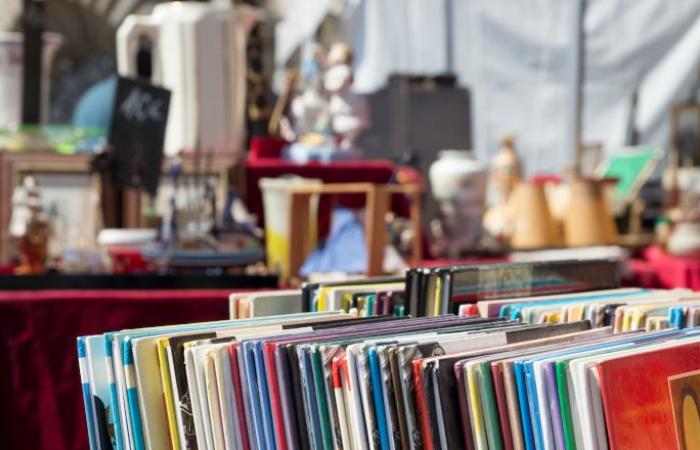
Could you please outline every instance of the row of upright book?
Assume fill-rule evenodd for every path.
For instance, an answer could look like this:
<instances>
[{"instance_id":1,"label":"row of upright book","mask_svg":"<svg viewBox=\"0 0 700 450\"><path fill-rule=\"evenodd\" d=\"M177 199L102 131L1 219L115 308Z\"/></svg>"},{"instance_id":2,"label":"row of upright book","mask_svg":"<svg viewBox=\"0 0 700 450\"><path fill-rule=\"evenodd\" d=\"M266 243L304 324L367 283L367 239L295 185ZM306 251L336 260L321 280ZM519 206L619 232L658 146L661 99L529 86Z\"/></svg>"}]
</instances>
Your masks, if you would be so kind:
<instances>
[{"instance_id":1,"label":"row of upright book","mask_svg":"<svg viewBox=\"0 0 700 450\"><path fill-rule=\"evenodd\" d=\"M337 449L405 450L424 449L700 449L700 329L695 328L700 300L687 290L648 290L617 287L579 268L576 282L553 282L551 267L544 283L532 270L526 283L522 265L514 264L509 266L521 274L499 283L487 272L472 290L479 301L472 303L443 298L451 304L449 314L412 317L411 284L391 278L308 284L300 290L275 291L232 294L230 320L118 331L77 338L89 439L92 449L160 450Z\"/></svg>"}]
</instances>

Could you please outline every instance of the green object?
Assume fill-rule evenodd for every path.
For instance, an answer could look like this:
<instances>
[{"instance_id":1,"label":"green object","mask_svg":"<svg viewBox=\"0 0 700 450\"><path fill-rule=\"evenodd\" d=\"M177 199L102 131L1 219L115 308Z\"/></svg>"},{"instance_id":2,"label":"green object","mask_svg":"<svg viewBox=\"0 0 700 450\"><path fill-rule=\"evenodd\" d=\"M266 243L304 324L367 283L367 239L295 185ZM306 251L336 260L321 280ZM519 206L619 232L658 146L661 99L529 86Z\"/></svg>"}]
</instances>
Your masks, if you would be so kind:
<instances>
[{"instance_id":1,"label":"green object","mask_svg":"<svg viewBox=\"0 0 700 450\"><path fill-rule=\"evenodd\" d=\"M599 170L599 176L605 178L616 178L618 181L616 188L617 199L626 203L635 198L642 186L653 172L662 155L662 151L658 148L652 147L643 147L627 147L622 149L611 156L602 166Z\"/></svg>"},{"instance_id":2,"label":"green object","mask_svg":"<svg viewBox=\"0 0 700 450\"><path fill-rule=\"evenodd\" d=\"M503 444L500 426L500 418L498 414L498 407L495 395L495 387L493 381L491 369L491 359L479 364L477 368L476 374L481 386L481 394L482 408L489 448L495 450L503 448Z\"/></svg>"},{"instance_id":3,"label":"green object","mask_svg":"<svg viewBox=\"0 0 700 450\"><path fill-rule=\"evenodd\" d=\"M320 353L317 345L312 345L310 353L311 357L314 387L316 394L316 398L319 411L321 429L324 449L333 449L333 439L331 427L329 420L330 416L326 397L322 364Z\"/></svg>"},{"instance_id":4,"label":"green object","mask_svg":"<svg viewBox=\"0 0 700 450\"><path fill-rule=\"evenodd\" d=\"M0 128L0 149L17 152L52 151L61 154L70 154L91 152L95 147L103 147L106 142L104 129L97 127L76 127L69 125L22 125L16 128Z\"/></svg>"},{"instance_id":5,"label":"green object","mask_svg":"<svg viewBox=\"0 0 700 450\"><path fill-rule=\"evenodd\" d=\"M568 367L569 361L558 361L555 363L555 367L557 382L557 386L561 415L562 423L564 434L566 450L576 450L576 446L572 416L570 405L567 379L566 376L566 371Z\"/></svg>"}]
</instances>

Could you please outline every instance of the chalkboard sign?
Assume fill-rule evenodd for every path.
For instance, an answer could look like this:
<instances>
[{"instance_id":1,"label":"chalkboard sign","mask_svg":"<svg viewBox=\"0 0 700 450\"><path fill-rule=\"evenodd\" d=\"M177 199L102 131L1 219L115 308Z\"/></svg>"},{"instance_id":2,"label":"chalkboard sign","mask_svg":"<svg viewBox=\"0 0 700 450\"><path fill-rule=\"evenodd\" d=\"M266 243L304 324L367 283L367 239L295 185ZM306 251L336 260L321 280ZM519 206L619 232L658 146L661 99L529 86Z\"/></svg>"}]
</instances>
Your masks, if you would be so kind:
<instances>
[{"instance_id":1,"label":"chalkboard sign","mask_svg":"<svg viewBox=\"0 0 700 450\"><path fill-rule=\"evenodd\" d=\"M122 186L139 187L155 197L157 191L163 155L163 148L171 94L169 90L153 85L141 80L119 77L117 85L110 129L109 140L115 154L115 184Z\"/></svg>"}]
</instances>

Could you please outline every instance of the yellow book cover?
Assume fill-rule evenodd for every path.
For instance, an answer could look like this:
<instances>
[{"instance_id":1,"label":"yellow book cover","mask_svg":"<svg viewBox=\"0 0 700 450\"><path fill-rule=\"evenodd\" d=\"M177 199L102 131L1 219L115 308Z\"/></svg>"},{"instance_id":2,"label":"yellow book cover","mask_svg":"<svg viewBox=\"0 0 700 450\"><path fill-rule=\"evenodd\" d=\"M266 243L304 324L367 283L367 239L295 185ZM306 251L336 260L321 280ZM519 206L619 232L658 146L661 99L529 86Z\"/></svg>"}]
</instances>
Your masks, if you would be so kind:
<instances>
[{"instance_id":1,"label":"yellow book cover","mask_svg":"<svg viewBox=\"0 0 700 450\"><path fill-rule=\"evenodd\" d=\"M441 297L442 287L442 280L439 276L436 281L434 295L433 309L430 315L436 316L440 315L441 311L441 301L442 295Z\"/></svg>"},{"instance_id":2,"label":"yellow book cover","mask_svg":"<svg viewBox=\"0 0 700 450\"><path fill-rule=\"evenodd\" d=\"M487 448L487 438L483 418L483 412L481 408L481 402L476 371L477 364L473 364L467 363L462 369L467 386L466 386L469 397L469 407L471 419L471 423L475 439L476 449L482 449Z\"/></svg>"},{"instance_id":3,"label":"yellow book cover","mask_svg":"<svg viewBox=\"0 0 700 450\"><path fill-rule=\"evenodd\" d=\"M169 435L172 450L180 450L180 445L179 434L177 424L174 398L172 392L172 383L170 377L169 364L167 355L168 343L168 338L160 338L157 342L158 359L162 386L164 395L164 401L166 409Z\"/></svg>"}]
</instances>

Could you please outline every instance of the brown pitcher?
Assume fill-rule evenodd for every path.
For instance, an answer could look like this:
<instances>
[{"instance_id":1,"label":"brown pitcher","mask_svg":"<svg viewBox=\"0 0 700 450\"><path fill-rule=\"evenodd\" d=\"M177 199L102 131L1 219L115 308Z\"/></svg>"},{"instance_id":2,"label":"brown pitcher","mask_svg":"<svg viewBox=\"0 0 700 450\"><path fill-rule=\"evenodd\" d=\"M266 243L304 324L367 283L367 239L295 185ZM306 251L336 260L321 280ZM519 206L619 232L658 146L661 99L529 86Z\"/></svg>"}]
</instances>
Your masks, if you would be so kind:
<instances>
[{"instance_id":1,"label":"brown pitcher","mask_svg":"<svg viewBox=\"0 0 700 450\"><path fill-rule=\"evenodd\" d=\"M609 245L617 243L617 229L606 202L604 192L603 182L599 180L578 178L571 182L569 205L564 218L565 244L572 247L577 246Z\"/></svg>"},{"instance_id":2,"label":"brown pitcher","mask_svg":"<svg viewBox=\"0 0 700 450\"><path fill-rule=\"evenodd\" d=\"M514 228L511 240L511 246L515 249L538 249L561 246L562 242L557 232L555 223L550 213L543 185L538 183L522 182L516 185L512 195L510 204L514 222Z\"/></svg>"}]
</instances>

